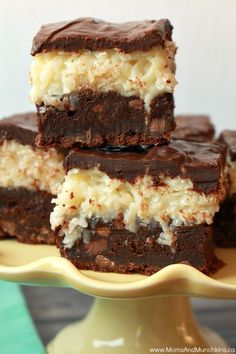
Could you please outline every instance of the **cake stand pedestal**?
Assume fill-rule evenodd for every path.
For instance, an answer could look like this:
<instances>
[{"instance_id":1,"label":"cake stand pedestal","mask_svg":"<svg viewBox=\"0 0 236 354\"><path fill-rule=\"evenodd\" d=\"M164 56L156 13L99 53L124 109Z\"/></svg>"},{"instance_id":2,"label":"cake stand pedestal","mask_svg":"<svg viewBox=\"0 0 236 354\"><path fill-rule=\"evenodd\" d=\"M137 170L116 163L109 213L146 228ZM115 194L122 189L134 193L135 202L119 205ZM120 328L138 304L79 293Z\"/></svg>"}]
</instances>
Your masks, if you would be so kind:
<instances>
[{"instance_id":1,"label":"cake stand pedestal","mask_svg":"<svg viewBox=\"0 0 236 354\"><path fill-rule=\"evenodd\" d=\"M177 297L159 297L142 299L126 300L119 300L97 299L88 315L83 321L70 325L60 332L53 341L48 345L48 354L72 354L83 353L90 354L94 353L103 354L107 353L132 354L143 354L153 352L158 348L163 352L167 352L173 348L184 348L192 348L197 347L206 348L217 347L226 348L226 343L215 334L207 330L201 330L194 318L190 303L187 297Z\"/></svg>"},{"instance_id":2,"label":"cake stand pedestal","mask_svg":"<svg viewBox=\"0 0 236 354\"><path fill-rule=\"evenodd\" d=\"M49 286L71 287L80 291L96 297L93 307L83 321L69 325L58 334L48 346L47 350L49 354L89 354L93 353L104 354L135 354L176 352L181 353L188 351L196 352L200 350L219 352L219 348L227 348L226 342L207 328L201 329L194 317L188 296L236 299L236 249L225 249L217 250L217 254L227 265L216 273L213 277L209 277L189 266L181 264L167 267L150 277L139 275L124 275L112 273L101 273L89 271L79 271L68 261L60 257L55 247L51 246L37 246L16 244L16 241L0 241L0 278L18 283Z\"/></svg>"}]
</instances>

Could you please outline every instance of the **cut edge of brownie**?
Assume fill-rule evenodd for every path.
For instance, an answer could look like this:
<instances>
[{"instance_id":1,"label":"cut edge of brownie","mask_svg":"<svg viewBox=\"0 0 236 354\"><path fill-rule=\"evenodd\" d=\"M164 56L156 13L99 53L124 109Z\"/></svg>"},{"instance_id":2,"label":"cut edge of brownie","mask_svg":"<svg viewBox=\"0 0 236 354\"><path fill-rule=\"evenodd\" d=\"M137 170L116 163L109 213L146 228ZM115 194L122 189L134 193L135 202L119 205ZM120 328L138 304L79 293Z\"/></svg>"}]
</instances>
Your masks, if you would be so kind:
<instances>
[{"instance_id":1,"label":"cut edge of brownie","mask_svg":"<svg viewBox=\"0 0 236 354\"><path fill-rule=\"evenodd\" d=\"M36 140L37 146L62 146L66 148L74 146L82 146L96 147L110 145L110 146L125 145L138 145L161 144L169 142L171 132L175 127L174 117L173 113L174 107L173 93L166 93L156 96L153 100L150 107L150 113L146 112L143 100L135 96L124 96L112 91L105 93L96 93L90 90L86 90L70 95L62 105L61 109L51 106L40 106L36 105L37 109L38 135Z\"/></svg>"},{"instance_id":2,"label":"cut edge of brownie","mask_svg":"<svg viewBox=\"0 0 236 354\"><path fill-rule=\"evenodd\" d=\"M213 227L213 234L216 245L223 248L236 247L236 194L227 197L221 204L219 212L215 215Z\"/></svg>"},{"instance_id":3,"label":"cut edge of brownie","mask_svg":"<svg viewBox=\"0 0 236 354\"><path fill-rule=\"evenodd\" d=\"M0 238L5 238L14 237L20 242L32 244L55 244L54 234L50 227L49 216L53 208L53 204L51 202L53 196L46 191L32 190L23 187L15 188L8 188L0 187Z\"/></svg>"}]
</instances>

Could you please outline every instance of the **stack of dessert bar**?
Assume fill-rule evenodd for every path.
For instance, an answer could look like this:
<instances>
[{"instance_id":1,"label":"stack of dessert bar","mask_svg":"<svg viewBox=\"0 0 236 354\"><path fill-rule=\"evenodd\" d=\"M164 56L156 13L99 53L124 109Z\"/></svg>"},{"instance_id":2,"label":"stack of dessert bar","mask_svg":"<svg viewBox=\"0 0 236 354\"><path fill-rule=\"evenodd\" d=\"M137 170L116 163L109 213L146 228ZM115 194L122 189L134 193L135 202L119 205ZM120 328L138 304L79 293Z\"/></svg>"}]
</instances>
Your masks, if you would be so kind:
<instances>
[{"instance_id":1,"label":"stack of dessert bar","mask_svg":"<svg viewBox=\"0 0 236 354\"><path fill-rule=\"evenodd\" d=\"M212 229L213 219L225 194L224 174L226 155L226 149L219 143L210 141L214 133L213 127L197 142L194 136L181 141L178 130L172 140L171 133L175 127L173 94L175 83L175 45L172 39L172 26L168 20L132 22L121 24L114 24L89 18L83 18L70 22L64 22L43 26L34 38L32 50L33 60L31 68L32 100L36 103L38 127L37 145L42 149L65 148L70 149L64 161L66 175L59 191L53 201L55 207L51 215L51 223L61 255L72 261L78 268L102 271L137 272L149 275L169 264L184 263L191 265L206 273L214 271L220 265L213 252ZM195 117L196 127L206 124L207 117ZM184 117L179 117L179 132L183 131Z\"/></svg>"},{"instance_id":2,"label":"stack of dessert bar","mask_svg":"<svg viewBox=\"0 0 236 354\"><path fill-rule=\"evenodd\" d=\"M216 213L213 224L213 236L216 245L220 247L236 247L236 130L224 130L220 135L218 139L227 149L227 164L225 170L224 169L226 190L224 199L221 204L219 212ZM209 117L205 116L181 115L183 116L176 116L176 128L172 135L176 139L180 139L203 142L212 141L214 138L214 127Z\"/></svg>"},{"instance_id":3,"label":"stack of dessert bar","mask_svg":"<svg viewBox=\"0 0 236 354\"><path fill-rule=\"evenodd\" d=\"M235 201L236 187L231 183L232 192L223 203L222 211L216 215L224 198L228 177L235 180L235 152L232 148L232 136L227 132L222 133L221 141L225 144L214 141L214 128L207 116L174 116L175 58L176 47L172 39L172 26L168 20L132 22L121 24L114 24L89 18L82 18L75 21L44 25L34 38L32 50L33 59L30 73L32 86L31 97L36 104L37 114L31 113L8 118L0 121L0 198L0 237L16 236L19 241L31 243L56 243L62 255L73 262L77 268L128 273L137 272L149 275L170 264L179 263L189 264L208 274L216 270L221 264L214 254L213 237L213 220L219 224L218 230L227 228L230 221L227 211ZM226 169L226 148L228 144L228 164ZM221 220L223 213L227 213L228 218ZM230 217L232 219L236 213L234 208Z\"/></svg>"}]
</instances>

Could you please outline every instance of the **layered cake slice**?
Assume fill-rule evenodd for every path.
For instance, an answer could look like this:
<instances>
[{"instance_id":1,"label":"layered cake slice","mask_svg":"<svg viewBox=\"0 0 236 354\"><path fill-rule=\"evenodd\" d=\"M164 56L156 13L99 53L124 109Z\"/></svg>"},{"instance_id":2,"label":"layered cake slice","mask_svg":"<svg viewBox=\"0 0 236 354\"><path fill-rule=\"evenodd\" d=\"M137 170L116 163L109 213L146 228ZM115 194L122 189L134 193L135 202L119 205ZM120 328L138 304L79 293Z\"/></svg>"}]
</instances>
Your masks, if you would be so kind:
<instances>
[{"instance_id":1,"label":"layered cake slice","mask_svg":"<svg viewBox=\"0 0 236 354\"><path fill-rule=\"evenodd\" d=\"M187 263L206 273L213 271L219 264L214 255L212 241L212 223L214 215L219 210L219 204L224 196L224 176L222 172L225 164L225 148L217 143L197 143L178 140L166 145L157 146L145 149L141 147L137 150L99 149L75 149L70 152L65 161L67 172L60 193L53 201L56 205L51 215L52 228L56 231L56 238L61 254L81 269L89 269L108 272L137 272L149 275L166 266L175 263Z\"/></svg>"},{"instance_id":2,"label":"layered cake slice","mask_svg":"<svg viewBox=\"0 0 236 354\"><path fill-rule=\"evenodd\" d=\"M221 206L219 213L216 214L214 224L214 233L217 245L223 247L236 247L236 131L230 130L226 130L221 133L219 140L227 146L227 165L226 172L228 176L229 180L229 191L226 197Z\"/></svg>"},{"instance_id":3,"label":"layered cake slice","mask_svg":"<svg viewBox=\"0 0 236 354\"><path fill-rule=\"evenodd\" d=\"M75 144L88 147L148 144L157 144L169 141L170 133L175 128L173 113L174 104L173 93L176 82L175 77L175 56L176 48L172 38L172 26L168 20L154 20L116 24L90 18L82 18L69 22L64 22L46 25L42 27L33 40L32 52L33 58L31 69L31 100L36 103L38 114L38 123L39 133L37 141L39 145L71 147Z\"/></svg>"},{"instance_id":4,"label":"layered cake slice","mask_svg":"<svg viewBox=\"0 0 236 354\"><path fill-rule=\"evenodd\" d=\"M207 142L213 140L215 132L214 126L209 116L205 115L178 115L175 117L176 127L174 131L173 130L172 137L175 139L181 139L190 141L203 142Z\"/></svg>"},{"instance_id":5,"label":"layered cake slice","mask_svg":"<svg viewBox=\"0 0 236 354\"><path fill-rule=\"evenodd\" d=\"M63 162L64 157L62 153L57 152L54 148L42 149L35 147L35 138L37 134L36 123L36 115L33 113L26 113L13 116L0 121L0 224L0 237L16 237L19 241L29 243L43 243L50 244L54 243L54 239L49 222L49 215L53 208L51 201L52 197L58 193L58 187L62 182L64 177Z\"/></svg>"}]
</instances>

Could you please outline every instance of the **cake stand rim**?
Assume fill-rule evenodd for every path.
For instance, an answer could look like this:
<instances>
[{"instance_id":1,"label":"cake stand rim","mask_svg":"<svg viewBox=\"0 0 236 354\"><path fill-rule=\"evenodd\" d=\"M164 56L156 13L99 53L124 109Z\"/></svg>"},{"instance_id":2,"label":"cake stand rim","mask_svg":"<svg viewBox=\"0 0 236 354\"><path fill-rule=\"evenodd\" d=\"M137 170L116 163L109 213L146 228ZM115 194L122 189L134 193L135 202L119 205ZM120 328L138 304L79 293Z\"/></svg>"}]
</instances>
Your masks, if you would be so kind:
<instances>
[{"instance_id":1,"label":"cake stand rim","mask_svg":"<svg viewBox=\"0 0 236 354\"><path fill-rule=\"evenodd\" d=\"M92 296L111 298L138 298L155 296L178 295L219 298L236 299L236 271L234 281L235 285L224 282L205 275L196 269L186 264L176 264L168 266L151 276L132 275L112 273L103 273L83 270L79 270L69 261L61 257L55 256L44 257L22 265L14 266L1 265L1 242L5 242L0 240L0 278L9 281L31 285L38 285L64 287L69 287ZM32 245L27 247L32 253ZM49 245L42 249L50 250ZM23 250L27 248L22 245ZM113 276L114 281L110 281Z\"/></svg>"}]
</instances>

